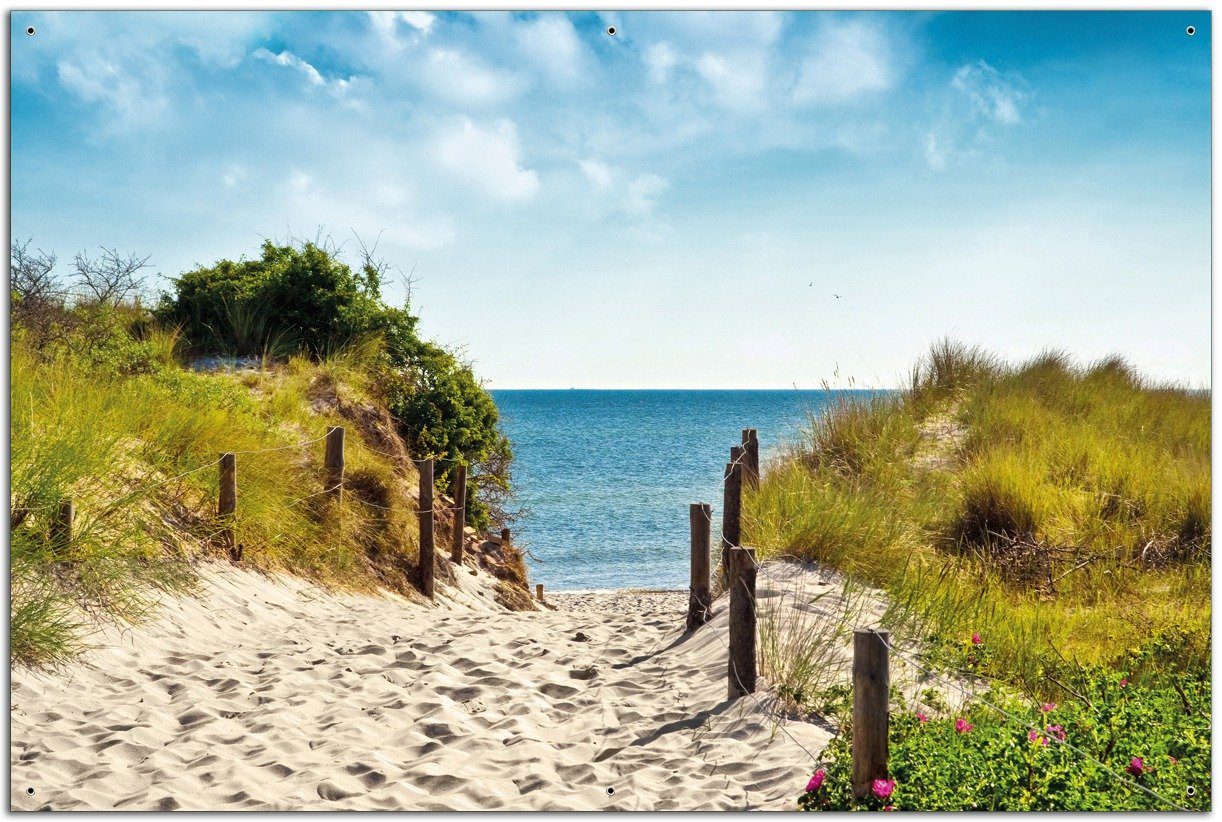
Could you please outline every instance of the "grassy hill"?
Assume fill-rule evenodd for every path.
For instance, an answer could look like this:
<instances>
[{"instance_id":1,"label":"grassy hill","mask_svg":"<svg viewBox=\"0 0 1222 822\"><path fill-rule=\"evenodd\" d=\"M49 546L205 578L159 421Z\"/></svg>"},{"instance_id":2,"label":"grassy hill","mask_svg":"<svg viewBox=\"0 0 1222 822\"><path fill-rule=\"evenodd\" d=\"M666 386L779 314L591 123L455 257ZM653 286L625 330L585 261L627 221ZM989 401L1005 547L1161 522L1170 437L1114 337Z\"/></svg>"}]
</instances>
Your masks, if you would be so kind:
<instances>
[{"instance_id":1,"label":"grassy hill","mask_svg":"<svg viewBox=\"0 0 1222 822\"><path fill-rule=\"evenodd\" d=\"M1100 718L1107 701L1096 693L1125 682L1124 698L1157 714L1166 730L1149 749L1166 749L1172 738L1190 741L1167 753L1167 767L1194 756L1207 785L1210 642L1210 395L1146 381L1118 358L1083 366L1056 352L1011 365L976 349L943 342L916 367L905 390L834 405L812 421L802 442L766 469L759 491L746 500L744 532L765 557L787 555L817 560L887 591L893 603L886 620L899 635L920 639L934 664L997 689L1026 715L1043 700L1081 706L1079 744L1126 770L1115 738L1092 736L1116 717ZM1146 807L1151 798L1131 789L1113 803L1088 792L1076 801L1064 786L1047 793L1064 807ZM967 742L951 732L952 747L927 751L971 766L994 767L1009 754L975 759ZM988 807L986 785L959 804L944 797L905 804L906 808ZM1037 787L1025 787L1033 806L1009 796L998 807L1039 807ZM892 743L909 752L932 738L910 735ZM985 710L976 723L1004 728L1009 720ZM1021 752L1028 728L1010 728ZM1184 802L1182 778L1171 789ZM1076 756L1063 767L1083 767Z\"/></svg>"},{"instance_id":2,"label":"grassy hill","mask_svg":"<svg viewBox=\"0 0 1222 822\"><path fill-rule=\"evenodd\" d=\"M436 456L438 489L444 492L451 467L461 461L471 466L469 523L487 528L508 485L508 444L499 433L495 406L465 366L447 352L415 337L415 317L381 303L375 268L353 272L325 248L266 245L258 261L224 262L183 275L176 298L167 295L156 315L132 301L66 293L46 275L55 258L45 257L41 268L15 250L11 388L11 659L22 664L50 664L74 654L97 619L136 619L147 611L159 591L190 588L199 559L227 559L216 514L221 452L237 454L238 502L234 527L243 563L261 570L291 572L323 583L359 589L387 588L413 596L417 561L417 476L412 457ZM346 476L342 502L323 495L323 438L331 425L346 427ZM185 365L193 354L254 354L258 368L198 374ZM521 557L508 557L493 570L519 592L497 591L506 602L529 600ZM77 514L70 542L57 535L54 522L65 499L72 500ZM283 327L289 304L316 325ZM439 515L439 534L447 533L449 513Z\"/></svg>"}]
</instances>

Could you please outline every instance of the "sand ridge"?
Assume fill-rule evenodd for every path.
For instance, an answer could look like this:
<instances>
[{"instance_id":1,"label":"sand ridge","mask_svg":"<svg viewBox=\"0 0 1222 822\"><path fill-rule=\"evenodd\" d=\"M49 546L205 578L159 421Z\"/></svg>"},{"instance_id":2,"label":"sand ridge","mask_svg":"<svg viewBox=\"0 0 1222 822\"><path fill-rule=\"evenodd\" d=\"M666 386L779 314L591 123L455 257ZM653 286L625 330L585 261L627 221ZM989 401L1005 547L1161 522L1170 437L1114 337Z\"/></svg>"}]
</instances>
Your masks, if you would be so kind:
<instances>
[{"instance_id":1,"label":"sand ridge","mask_svg":"<svg viewBox=\"0 0 1222 822\"><path fill-rule=\"evenodd\" d=\"M431 607L392 596L335 595L295 579L265 577L225 566L209 570L201 597L168 599L156 620L125 632L112 632L80 661L51 674L12 670L12 809L307 809L528 810L792 809L829 730L803 722L788 722L781 733L763 698L726 699L725 610L723 601L709 626L684 636L682 598L654 599L657 607L601 610L593 600L584 609L506 612L476 593L481 580L472 579Z\"/></svg>"}]
</instances>

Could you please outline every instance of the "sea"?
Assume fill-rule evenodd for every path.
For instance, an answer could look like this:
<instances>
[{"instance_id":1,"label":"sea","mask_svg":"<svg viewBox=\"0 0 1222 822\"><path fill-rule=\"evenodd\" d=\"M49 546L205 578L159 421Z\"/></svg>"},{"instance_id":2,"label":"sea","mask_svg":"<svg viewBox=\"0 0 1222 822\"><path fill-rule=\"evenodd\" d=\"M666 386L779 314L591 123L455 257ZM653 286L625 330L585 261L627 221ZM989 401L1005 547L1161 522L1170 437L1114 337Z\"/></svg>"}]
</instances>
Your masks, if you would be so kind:
<instances>
[{"instance_id":1,"label":"sea","mask_svg":"<svg viewBox=\"0 0 1222 822\"><path fill-rule=\"evenodd\" d=\"M491 392L500 410L502 427L513 445L514 504L525 512L513 526L516 543L526 546L531 582L542 582L547 590L654 588L685 589L688 584L690 543L689 504L708 501L713 507L713 539L718 540L723 477L731 446L740 445L742 428L757 428L762 459L800 438L812 415L845 392L797 390L572 390L495 390Z\"/></svg>"}]
</instances>

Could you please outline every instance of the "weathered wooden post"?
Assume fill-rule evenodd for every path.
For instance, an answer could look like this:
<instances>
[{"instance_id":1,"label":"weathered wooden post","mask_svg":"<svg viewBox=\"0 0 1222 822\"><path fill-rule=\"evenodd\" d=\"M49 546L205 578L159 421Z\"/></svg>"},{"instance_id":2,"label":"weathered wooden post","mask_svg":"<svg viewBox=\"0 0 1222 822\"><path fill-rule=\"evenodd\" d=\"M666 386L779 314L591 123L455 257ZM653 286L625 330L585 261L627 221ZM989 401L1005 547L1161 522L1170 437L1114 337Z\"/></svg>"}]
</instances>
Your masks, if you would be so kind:
<instances>
[{"instance_id":1,"label":"weathered wooden post","mask_svg":"<svg viewBox=\"0 0 1222 822\"><path fill-rule=\"evenodd\" d=\"M466 470L465 465L459 464L455 471L453 493L454 501L452 546L451 555L452 563L461 564L463 560L465 528L466 504Z\"/></svg>"},{"instance_id":2,"label":"weathered wooden post","mask_svg":"<svg viewBox=\"0 0 1222 822\"><path fill-rule=\"evenodd\" d=\"M222 524L220 534L222 544L235 561L241 558L237 546L233 522L236 513L237 483L236 454L227 452L220 455L219 474L218 517Z\"/></svg>"},{"instance_id":3,"label":"weathered wooden post","mask_svg":"<svg viewBox=\"0 0 1222 822\"><path fill-rule=\"evenodd\" d=\"M758 488L760 467L759 454L759 446L757 430L753 428L742 429L742 446L744 454L745 466L744 477L747 485L754 490Z\"/></svg>"},{"instance_id":4,"label":"weathered wooden post","mask_svg":"<svg viewBox=\"0 0 1222 822\"><path fill-rule=\"evenodd\" d=\"M728 648L729 652L728 693L730 699L755 692L757 677L757 637L756 586L757 572L754 547L737 546L731 549L729 622Z\"/></svg>"},{"instance_id":5,"label":"weathered wooden post","mask_svg":"<svg viewBox=\"0 0 1222 822\"><path fill-rule=\"evenodd\" d=\"M731 461L726 467L723 513L722 546L726 582L729 589L728 694L731 699L755 692L757 675L756 656L756 620L755 605L756 569L753 549L741 546L741 487L744 470L742 447L731 448Z\"/></svg>"},{"instance_id":6,"label":"weathered wooden post","mask_svg":"<svg viewBox=\"0 0 1222 822\"><path fill-rule=\"evenodd\" d=\"M723 497L722 520L722 543L721 560L723 577L729 572L729 551L727 546L740 544L741 529L742 447L735 446L730 449L730 462L726 467Z\"/></svg>"},{"instance_id":7,"label":"weathered wooden post","mask_svg":"<svg viewBox=\"0 0 1222 822\"><path fill-rule=\"evenodd\" d=\"M544 588L543 584L536 584L536 597L539 602L544 602Z\"/></svg>"},{"instance_id":8,"label":"weathered wooden post","mask_svg":"<svg viewBox=\"0 0 1222 822\"><path fill-rule=\"evenodd\" d=\"M338 502L342 499L342 493L345 464L344 448L345 436L345 429L341 427L329 427L326 438L326 443L324 465L324 489L329 497Z\"/></svg>"},{"instance_id":9,"label":"weathered wooden post","mask_svg":"<svg viewBox=\"0 0 1222 822\"><path fill-rule=\"evenodd\" d=\"M49 526L49 534L53 550L62 556L66 556L71 552L72 534L74 519L74 501L70 498L63 498L60 503L57 511Z\"/></svg>"},{"instance_id":10,"label":"weathered wooden post","mask_svg":"<svg viewBox=\"0 0 1222 822\"><path fill-rule=\"evenodd\" d=\"M689 506L691 556L690 561L690 590L686 629L691 632L706 623L709 619L711 607L711 506L706 503L694 503Z\"/></svg>"},{"instance_id":11,"label":"weathered wooden post","mask_svg":"<svg viewBox=\"0 0 1222 822\"><path fill-rule=\"evenodd\" d=\"M511 546L511 533L510 529L506 527L501 529L501 541L502 547L507 548Z\"/></svg>"},{"instance_id":12,"label":"weathered wooden post","mask_svg":"<svg viewBox=\"0 0 1222 822\"><path fill-rule=\"evenodd\" d=\"M434 496L433 469L433 460L429 458L421 461L419 467L419 500L418 511L419 533L419 575L423 594L430 599L434 598L435 576L435 556L433 502Z\"/></svg>"},{"instance_id":13,"label":"weathered wooden post","mask_svg":"<svg viewBox=\"0 0 1222 822\"><path fill-rule=\"evenodd\" d=\"M852 750L852 788L856 797L863 797L870 791L873 780L888 778L889 672L889 632L865 629L854 631L854 651L852 672L853 701L851 746Z\"/></svg>"}]
</instances>

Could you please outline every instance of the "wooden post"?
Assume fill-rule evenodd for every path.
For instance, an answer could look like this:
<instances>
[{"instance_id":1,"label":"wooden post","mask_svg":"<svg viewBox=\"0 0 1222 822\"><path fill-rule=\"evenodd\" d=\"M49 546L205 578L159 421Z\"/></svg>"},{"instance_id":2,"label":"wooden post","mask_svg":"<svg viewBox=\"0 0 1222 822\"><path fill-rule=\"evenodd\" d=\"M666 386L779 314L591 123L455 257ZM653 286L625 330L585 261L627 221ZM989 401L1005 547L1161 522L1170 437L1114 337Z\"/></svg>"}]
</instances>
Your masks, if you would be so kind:
<instances>
[{"instance_id":1,"label":"wooden post","mask_svg":"<svg viewBox=\"0 0 1222 822\"><path fill-rule=\"evenodd\" d=\"M345 438L345 429L341 427L330 427L327 431L324 466L324 488L328 497L337 501L341 501L345 466L344 446Z\"/></svg>"},{"instance_id":2,"label":"wooden post","mask_svg":"<svg viewBox=\"0 0 1222 822\"><path fill-rule=\"evenodd\" d=\"M852 671L853 702L851 747L852 751L852 790L857 797L863 797L870 791L873 780L888 778L889 632L857 629L854 633L854 651Z\"/></svg>"},{"instance_id":3,"label":"wooden post","mask_svg":"<svg viewBox=\"0 0 1222 822\"><path fill-rule=\"evenodd\" d=\"M219 473L218 517L222 523L220 535L222 544L234 560L241 559L237 546L233 523L236 512L237 492L237 478L236 457L235 453L223 453L220 458Z\"/></svg>"},{"instance_id":4,"label":"wooden post","mask_svg":"<svg viewBox=\"0 0 1222 822\"><path fill-rule=\"evenodd\" d=\"M730 551L730 571L728 578L730 589L728 654L728 695L730 699L755 692L757 676L756 562L754 548L735 545Z\"/></svg>"},{"instance_id":5,"label":"wooden post","mask_svg":"<svg viewBox=\"0 0 1222 822\"><path fill-rule=\"evenodd\" d=\"M544 602L544 593L543 595L544 587L542 584L536 584L536 595L539 602Z\"/></svg>"},{"instance_id":6,"label":"wooden post","mask_svg":"<svg viewBox=\"0 0 1222 822\"><path fill-rule=\"evenodd\" d=\"M61 501L55 516L50 524L49 534L53 550L62 556L66 556L71 552L72 533L74 521L74 501L70 498L65 498Z\"/></svg>"},{"instance_id":7,"label":"wooden post","mask_svg":"<svg viewBox=\"0 0 1222 822\"><path fill-rule=\"evenodd\" d=\"M731 461L726 465L722 514L722 545L721 560L723 578L727 575L730 567L728 546L740 544L741 521L742 448L737 446L731 448Z\"/></svg>"},{"instance_id":8,"label":"wooden post","mask_svg":"<svg viewBox=\"0 0 1222 822\"><path fill-rule=\"evenodd\" d=\"M689 506L691 556L690 561L690 590L686 629L691 632L706 623L709 619L711 607L711 583L710 576L711 554L711 506L706 503L694 503Z\"/></svg>"},{"instance_id":9,"label":"wooden post","mask_svg":"<svg viewBox=\"0 0 1222 822\"><path fill-rule=\"evenodd\" d=\"M757 430L753 428L742 429L742 446L744 454L745 466L744 477L747 485L753 490L758 488L760 467L759 456L759 446Z\"/></svg>"},{"instance_id":10,"label":"wooden post","mask_svg":"<svg viewBox=\"0 0 1222 822\"><path fill-rule=\"evenodd\" d=\"M507 548L511 545L511 532L509 528L503 528L501 531L501 541L502 547Z\"/></svg>"},{"instance_id":11,"label":"wooden post","mask_svg":"<svg viewBox=\"0 0 1222 822\"><path fill-rule=\"evenodd\" d=\"M434 598L435 576L435 556L433 502L434 498L433 467L433 459L422 460L419 466L419 501L418 510L419 532L419 575L423 594L430 599Z\"/></svg>"},{"instance_id":12,"label":"wooden post","mask_svg":"<svg viewBox=\"0 0 1222 822\"><path fill-rule=\"evenodd\" d=\"M454 527L453 532L451 558L453 563L461 564L463 560L466 513L466 467L460 463L455 470L453 497L455 502L453 516Z\"/></svg>"}]
</instances>

